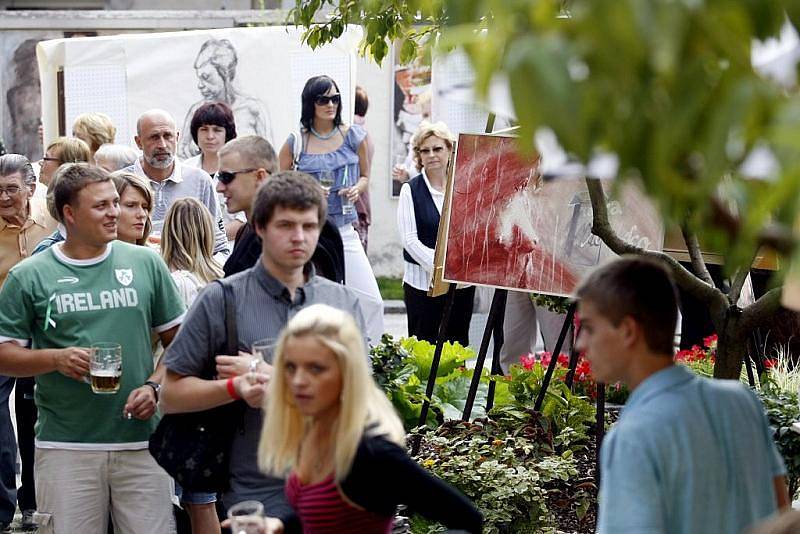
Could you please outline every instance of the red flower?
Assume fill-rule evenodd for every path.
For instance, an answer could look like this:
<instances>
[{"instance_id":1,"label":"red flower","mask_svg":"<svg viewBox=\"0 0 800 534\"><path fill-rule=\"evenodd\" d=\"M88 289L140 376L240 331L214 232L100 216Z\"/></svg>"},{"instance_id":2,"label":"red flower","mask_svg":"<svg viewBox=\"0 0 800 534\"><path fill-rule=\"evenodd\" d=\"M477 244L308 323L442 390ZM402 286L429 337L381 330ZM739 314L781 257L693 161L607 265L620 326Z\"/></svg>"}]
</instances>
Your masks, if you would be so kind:
<instances>
[{"instance_id":1,"label":"red flower","mask_svg":"<svg viewBox=\"0 0 800 534\"><path fill-rule=\"evenodd\" d=\"M715 349L718 341L718 337L717 334L713 334L703 339L703 343L705 347L711 349Z\"/></svg>"},{"instance_id":2,"label":"red flower","mask_svg":"<svg viewBox=\"0 0 800 534\"><path fill-rule=\"evenodd\" d=\"M775 367L778 363L779 362L775 359L765 359L764 361L764 365L766 369L771 369Z\"/></svg>"},{"instance_id":3,"label":"red flower","mask_svg":"<svg viewBox=\"0 0 800 534\"><path fill-rule=\"evenodd\" d=\"M531 354L527 354L520 357L520 363L525 370L531 370L534 366L536 362L535 357Z\"/></svg>"}]
</instances>

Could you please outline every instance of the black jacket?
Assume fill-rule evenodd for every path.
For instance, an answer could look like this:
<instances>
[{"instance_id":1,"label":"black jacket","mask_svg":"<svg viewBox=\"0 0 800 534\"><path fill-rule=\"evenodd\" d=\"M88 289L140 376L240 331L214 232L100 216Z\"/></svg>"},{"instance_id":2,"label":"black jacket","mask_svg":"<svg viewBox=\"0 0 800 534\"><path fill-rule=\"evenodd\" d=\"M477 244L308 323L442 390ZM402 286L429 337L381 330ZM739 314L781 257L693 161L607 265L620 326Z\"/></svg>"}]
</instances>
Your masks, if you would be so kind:
<instances>
[{"instance_id":1,"label":"black jacket","mask_svg":"<svg viewBox=\"0 0 800 534\"><path fill-rule=\"evenodd\" d=\"M399 504L403 504L428 519L438 521L450 529L458 529L473 533L481 533L483 517L468 498L420 466L410 458L404 449L380 436L369 437L365 436L359 445L350 472L340 485L340 490L350 501L371 512L388 517L394 515ZM299 519L295 514L282 518L286 534L302 533L302 528Z\"/></svg>"}]
</instances>

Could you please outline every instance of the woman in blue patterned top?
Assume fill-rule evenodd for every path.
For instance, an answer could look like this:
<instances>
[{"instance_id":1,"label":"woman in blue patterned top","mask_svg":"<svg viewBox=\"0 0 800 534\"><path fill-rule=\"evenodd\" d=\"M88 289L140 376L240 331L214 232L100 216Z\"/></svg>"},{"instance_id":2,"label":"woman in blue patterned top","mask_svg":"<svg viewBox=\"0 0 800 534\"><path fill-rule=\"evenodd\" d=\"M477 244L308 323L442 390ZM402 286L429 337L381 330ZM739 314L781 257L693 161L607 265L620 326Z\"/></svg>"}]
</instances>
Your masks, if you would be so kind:
<instances>
[{"instance_id":1,"label":"woman in blue patterned top","mask_svg":"<svg viewBox=\"0 0 800 534\"><path fill-rule=\"evenodd\" d=\"M369 177L369 159L367 154L366 131L358 125L346 125L342 120L342 96L336 83L332 78L323 75L310 78L306 83L302 93L301 130L290 135L280 151L279 160L281 170L293 169L305 172L317 178L328 191L328 217L339 229L344 246L345 260L345 285L366 294L361 302L368 300L377 313L370 313L370 309L363 310L368 322L372 322L371 315L376 315L375 324L368 325L370 338L377 342L382 332L382 301L374 274L353 225L358 220L354 202L368 189Z\"/></svg>"}]
</instances>

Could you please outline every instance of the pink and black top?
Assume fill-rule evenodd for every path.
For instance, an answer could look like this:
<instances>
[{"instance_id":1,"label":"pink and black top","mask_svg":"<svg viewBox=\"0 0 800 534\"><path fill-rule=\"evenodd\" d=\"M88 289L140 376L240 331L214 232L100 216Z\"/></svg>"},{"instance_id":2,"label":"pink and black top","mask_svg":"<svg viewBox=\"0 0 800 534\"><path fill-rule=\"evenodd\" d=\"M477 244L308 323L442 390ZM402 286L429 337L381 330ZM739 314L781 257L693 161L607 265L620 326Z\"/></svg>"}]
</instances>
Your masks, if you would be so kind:
<instances>
[{"instance_id":1,"label":"pink and black top","mask_svg":"<svg viewBox=\"0 0 800 534\"><path fill-rule=\"evenodd\" d=\"M293 509L292 513L275 515L284 522L284 534L318 534L352 532L368 534L389 534L398 504L408 505L410 511L442 524L448 528L463 530L474 534L482 532L482 515L466 497L421 467L408 456L406 450L380 436L365 435L360 442L350 471L337 486L332 475L319 483L303 485L293 472L287 479L284 487L286 499Z\"/></svg>"},{"instance_id":2,"label":"pink and black top","mask_svg":"<svg viewBox=\"0 0 800 534\"><path fill-rule=\"evenodd\" d=\"M355 507L344 499L339 491L332 475L318 483L304 485L293 472L286 482L285 489L287 500L296 512L302 525L303 534L319 534L349 532L384 534L391 533L393 518L384 516Z\"/></svg>"}]
</instances>

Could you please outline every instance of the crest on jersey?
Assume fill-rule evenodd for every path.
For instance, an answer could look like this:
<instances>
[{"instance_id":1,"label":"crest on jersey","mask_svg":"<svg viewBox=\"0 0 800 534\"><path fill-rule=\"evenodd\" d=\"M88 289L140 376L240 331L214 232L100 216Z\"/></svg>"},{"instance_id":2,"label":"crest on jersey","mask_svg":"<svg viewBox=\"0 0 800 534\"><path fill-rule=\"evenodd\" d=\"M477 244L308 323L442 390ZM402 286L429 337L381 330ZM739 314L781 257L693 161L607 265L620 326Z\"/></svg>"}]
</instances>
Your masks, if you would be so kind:
<instances>
[{"instance_id":1,"label":"crest on jersey","mask_svg":"<svg viewBox=\"0 0 800 534\"><path fill-rule=\"evenodd\" d=\"M133 274L132 269L115 269L115 274L117 279L122 285L127 286L131 284L133 280Z\"/></svg>"}]
</instances>

